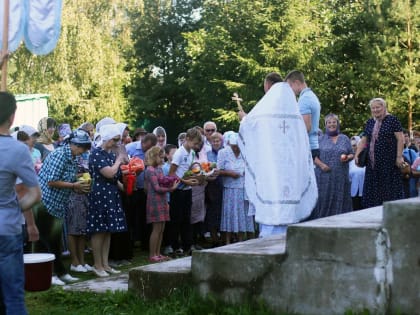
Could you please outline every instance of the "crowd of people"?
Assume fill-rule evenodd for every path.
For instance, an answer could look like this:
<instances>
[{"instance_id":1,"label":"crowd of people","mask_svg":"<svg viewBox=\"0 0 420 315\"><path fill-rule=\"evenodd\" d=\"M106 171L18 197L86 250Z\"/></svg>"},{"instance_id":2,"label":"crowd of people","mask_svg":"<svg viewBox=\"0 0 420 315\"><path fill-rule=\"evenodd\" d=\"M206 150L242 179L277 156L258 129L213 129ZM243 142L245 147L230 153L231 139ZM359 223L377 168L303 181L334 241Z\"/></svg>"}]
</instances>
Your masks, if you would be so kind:
<instances>
[{"instance_id":1,"label":"crowd of people","mask_svg":"<svg viewBox=\"0 0 420 315\"><path fill-rule=\"evenodd\" d=\"M100 278L119 273L118 267L131 262L136 244L149 252L149 262L160 262L201 249L200 241L207 232L213 247L258 236L285 233L289 224L315 219L380 205L386 201L417 196L420 165L419 149L397 118L388 112L385 100L376 97L369 102L372 117L366 123L361 133L350 138L340 132L340 118L333 113L325 114L324 130L320 130L321 105L315 93L307 86L303 73L293 70L283 80L277 72L268 74L264 82L265 95L249 113L239 110L240 131L219 132L215 122L209 121L178 134L178 144L169 144L165 128L159 125L150 133L143 128L137 128L132 133L126 124L105 116L95 124L86 122L74 129L66 122L59 124L51 117L42 118L36 128L24 125L11 131L16 105L14 96L5 92L0 92L0 104L3 109L0 116L0 191L0 233L2 254L8 257L0 262L2 307L20 314L24 308L23 299L17 303L8 298L23 297L23 246L22 229L33 246L25 245L25 251L47 251L55 254L53 284L60 285L78 280L72 273L92 272ZM146 166L133 174L126 166L134 157L143 160ZM69 248L71 258L70 271L62 262L63 245ZM93 265L86 264L84 256L86 248L92 248ZM10 265L17 269L13 280L8 278ZM362 165L359 153L368 151L366 163ZM410 167L408 174L401 171L407 163ZM213 163L212 171L202 167ZM16 164L15 156L23 157ZM194 167L200 168L194 175ZM128 189L130 177L132 188Z\"/></svg>"}]
</instances>

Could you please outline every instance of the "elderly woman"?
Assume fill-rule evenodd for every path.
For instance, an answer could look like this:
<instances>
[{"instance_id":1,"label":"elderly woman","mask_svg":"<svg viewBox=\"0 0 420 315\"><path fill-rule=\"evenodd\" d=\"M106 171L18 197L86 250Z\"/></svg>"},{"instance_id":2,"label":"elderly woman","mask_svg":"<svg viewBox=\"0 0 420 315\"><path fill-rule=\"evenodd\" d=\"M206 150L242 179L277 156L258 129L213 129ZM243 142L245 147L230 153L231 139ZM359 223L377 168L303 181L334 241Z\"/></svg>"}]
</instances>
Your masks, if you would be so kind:
<instances>
[{"instance_id":1,"label":"elderly woman","mask_svg":"<svg viewBox=\"0 0 420 315\"><path fill-rule=\"evenodd\" d=\"M218 233L220 229L221 219L221 215L223 192L223 185L221 177L217 177L214 181L208 181L205 191L206 197L206 211L205 222L207 230L210 232L213 247L219 246L220 244ZM207 152L207 157L208 161L213 163L217 163L218 154L223 147L223 135L215 131L210 137L211 145L211 150Z\"/></svg>"},{"instance_id":2,"label":"elderly woman","mask_svg":"<svg viewBox=\"0 0 420 315\"><path fill-rule=\"evenodd\" d=\"M219 170L219 175L223 177L223 195L221 221L220 231L225 233L225 243L230 245L232 233L237 234L237 241L243 241L246 233L254 234L254 226L253 217L247 215L245 205L245 190L244 185L245 163L238 144L238 133L231 133L228 138L228 145L219 151L217 159L217 166Z\"/></svg>"},{"instance_id":3,"label":"elderly woman","mask_svg":"<svg viewBox=\"0 0 420 315\"><path fill-rule=\"evenodd\" d=\"M54 269L55 275L51 282L56 285L64 285L64 282L71 282L79 279L70 276L62 260L62 227L66 212L66 206L69 202L70 195L72 191L80 194L89 192L90 186L88 183L77 181L78 166L77 162L77 158L91 148L91 140L88 133L83 130L77 130L70 135L65 144L49 154L44 161L39 174L39 180L42 192L42 203L34 207L35 219L39 229L40 239L39 243L35 245L35 251L46 250L55 254Z\"/></svg>"},{"instance_id":4,"label":"elderly woman","mask_svg":"<svg viewBox=\"0 0 420 315\"><path fill-rule=\"evenodd\" d=\"M404 161L402 154L404 145L404 140L401 123L396 117L388 113L386 101L381 98L375 98L368 102L373 116L367 122L364 131L364 135L359 143L357 148L355 161L358 166L358 155L366 145L369 150L369 157L366 169L365 178L362 201L362 207L365 208L382 205L384 201L389 201L403 198L403 188L400 169L403 165Z\"/></svg>"},{"instance_id":5,"label":"elderly woman","mask_svg":"<svg viewBox=\"0 0 420 315\"><path fill-rule=\"evenodd\" d=\"M110 267L108 260L111 237L111 233L127 231L126 222L121 203L121 197L118 189L122 190L122 184L119 180L120 175L120 166L124 158L121 154L117 156L113 151L121 141L121 132L116 124L101 126L100 133L102 144L91 152L89 159L89 171L92 177L94 183L89 198L89 205L87 217L87 233L91 235L91 240L94 262L93 272L99 277L103 277L120 272Z\"/></svg>"},{"instance_id":6,"label":"elderly woman","mask_svg":"<svg viewBox=\"0 0 420 315\"><path fill-rule=\"evenodd\" d=\"M320 218L352 211L352 203L350 191L349 168L349 163L354 157L353 152L349 138L345 135L340 133L339 118L334 114L330 114L325 117L325 133L319 139L319 143L320 157L315 161L316 167L315 172L318 188L318 202L311 215L310 219Z\"/></svg>"}]
</instances>

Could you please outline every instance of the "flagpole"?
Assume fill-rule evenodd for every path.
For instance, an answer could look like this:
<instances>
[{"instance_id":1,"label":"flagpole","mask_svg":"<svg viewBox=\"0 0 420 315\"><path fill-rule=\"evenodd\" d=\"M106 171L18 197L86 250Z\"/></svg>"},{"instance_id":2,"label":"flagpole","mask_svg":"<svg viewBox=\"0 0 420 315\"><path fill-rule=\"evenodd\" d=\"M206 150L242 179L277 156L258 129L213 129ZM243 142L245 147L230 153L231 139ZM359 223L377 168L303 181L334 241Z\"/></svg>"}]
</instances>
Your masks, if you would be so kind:
<instances>
[{"instance_id":1,"label":"flagpole","mask_svg":"<svg viewBox=\"0 0 420 315\"><path fill-rule=\"evenodd\" d=\"M4 0L4 4L3 35L2 40L3 44L1 57L2 56L6 56L2 62L3 62L1 72L1 91L6 91L7 87L7 65L8 57L7 59L8 48L8 44L9 22L9 0Z\"/></svg>"}]
</instances>

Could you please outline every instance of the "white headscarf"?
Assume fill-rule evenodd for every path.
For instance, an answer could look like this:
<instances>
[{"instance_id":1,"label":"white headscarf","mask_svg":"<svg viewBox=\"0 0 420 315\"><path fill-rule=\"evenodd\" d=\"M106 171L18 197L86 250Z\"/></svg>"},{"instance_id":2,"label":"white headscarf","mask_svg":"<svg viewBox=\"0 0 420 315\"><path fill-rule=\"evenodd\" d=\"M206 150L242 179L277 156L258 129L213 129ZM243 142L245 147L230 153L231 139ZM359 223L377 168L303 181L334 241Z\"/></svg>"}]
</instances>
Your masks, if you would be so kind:
<instances>
[{"instance_id":1,"label":"white headscarf","mask_svg":"<svg viewBox=\"0 0 420 315\"><path fill-rule=\"evenodd\" d=\"M120 134L122 138L124 132L127 127L127 124L123 123L118 123L116 124L120 131Z\"/></svg>"},{"instance_id":2,"label":"white headscarf","mask_svg":"<svg viewBox=\"0 0 420 315\"><path fill-rule=\"evenodd\" d=\"M100 135L102 143L101 144L106 141L108 141L113 138L119 136L121 136L120 131L120 130L117 125L118 124L111 124L109 125L105 125L100 128Z\"/></svg>"},{"instance_id":3,"label":"white headscarf","mask_svg":"<svg viewBox=\"0 0 420 315\"><path fill-rule=\"evenodd\" d=\"M103 142L101 139L101 128L106 125L114 124L116 123L115 120L109 117L105 117L98 122L95 127L96 131L94 135L94 145L95 147L99 147Z\"/></svg>"},{"instance_id":4,"label":"white headscarf","mask_svg":"<svg viewBox=\"0 0 420 315\"><path fill-rule=\"evenodd\" d=\"M164 148L166 146L167 140L167 135L165 129L161 126L156 127L153 131L153 135L154 133L157 137L159 135L157 134L163 133L165 136L165 140L163 144L162 143L161 148ZM159 143L156 144L159 146Z\"/></svg>"}]
</instances>

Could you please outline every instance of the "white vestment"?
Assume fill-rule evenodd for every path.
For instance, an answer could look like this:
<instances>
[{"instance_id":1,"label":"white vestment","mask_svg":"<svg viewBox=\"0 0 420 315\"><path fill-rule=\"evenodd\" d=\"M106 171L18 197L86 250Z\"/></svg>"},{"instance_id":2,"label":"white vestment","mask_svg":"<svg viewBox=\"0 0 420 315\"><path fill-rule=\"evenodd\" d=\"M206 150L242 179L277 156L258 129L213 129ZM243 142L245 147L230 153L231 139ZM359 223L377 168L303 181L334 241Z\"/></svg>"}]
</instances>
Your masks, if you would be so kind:
<instances>
[{"instance_id":1,"label":"white vestment","mask_svg":"<svg viewBox=\"0 0 420 315\"><path fill-rule=\"evenodd\" d=\"M285 225L298 222L309 216L316 203L318 195L313 163L306 127L302 117L299 112L295 96L288 83L275 83L242 121L240 125L238 144L246 162L245 177L245 189L250 202L255 206L255 222L267 225Z\"/></svg>"}]
</instances>

